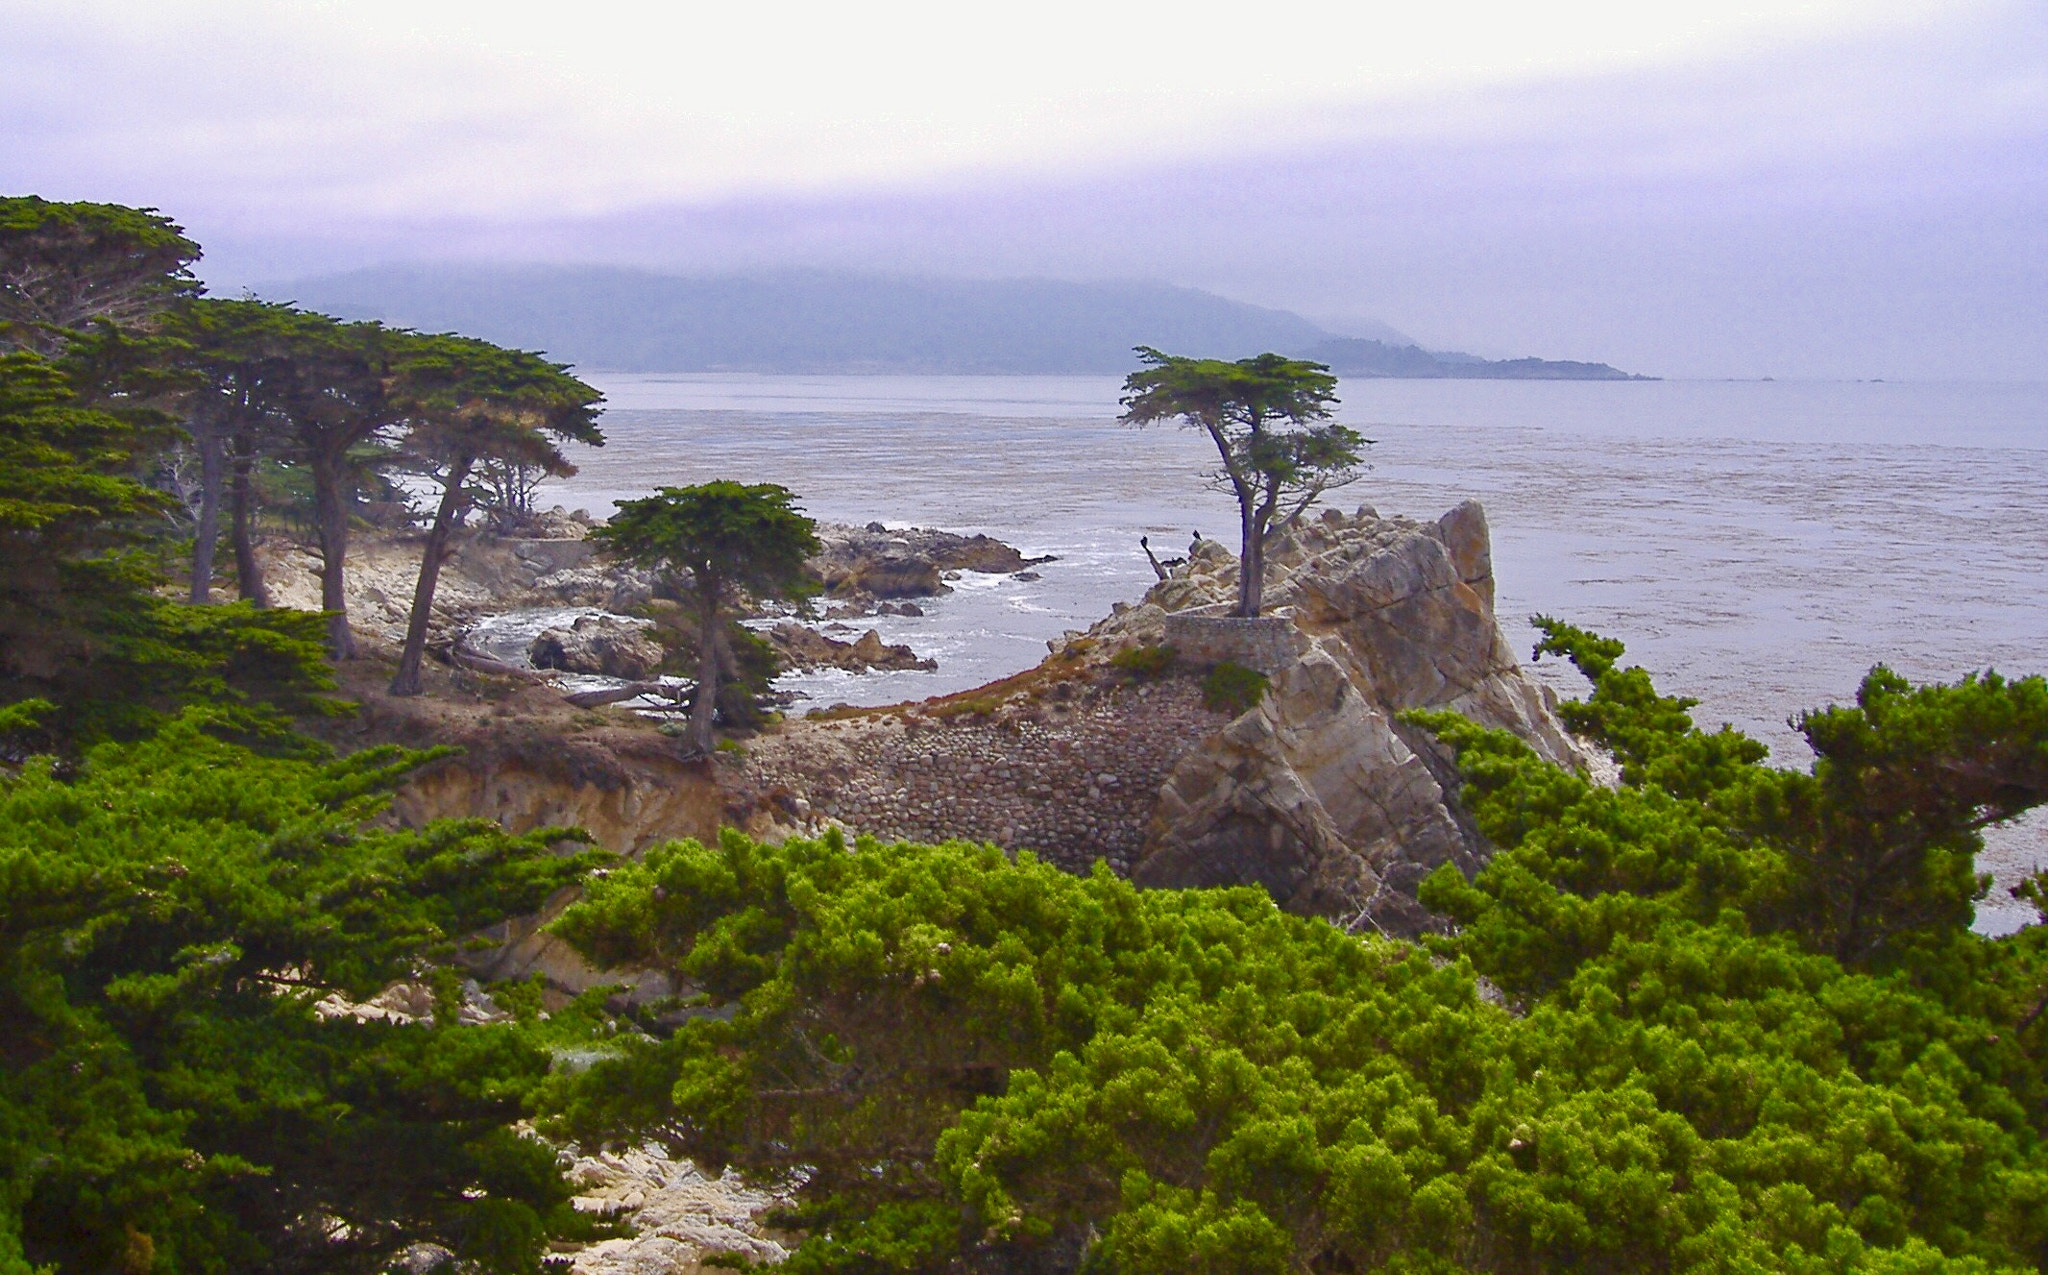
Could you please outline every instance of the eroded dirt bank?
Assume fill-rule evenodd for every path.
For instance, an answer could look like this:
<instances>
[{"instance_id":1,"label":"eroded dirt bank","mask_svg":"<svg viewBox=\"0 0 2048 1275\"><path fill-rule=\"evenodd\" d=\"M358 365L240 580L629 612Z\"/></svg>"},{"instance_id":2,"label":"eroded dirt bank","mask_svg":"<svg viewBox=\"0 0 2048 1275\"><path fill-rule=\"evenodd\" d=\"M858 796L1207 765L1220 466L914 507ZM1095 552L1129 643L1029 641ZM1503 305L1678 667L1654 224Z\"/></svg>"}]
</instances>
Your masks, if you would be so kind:
<instances>
[{"instance_id":1,"label":"eroded dirt bank","mask_svg":"<svg viewBox=\"0 0 2048 1275\"><path fill-rule=\"evenodd\" d=\"M327 724L319 733L344 750L388 742L418 749L450 745L460 752L423 766L397 796L392 816L410 826L441 818L491 817L516 832L546 826L581 826L604 848L636 854L654 843L685 837L712 838L722 824L745 820L748 810L728 807L729 794L711 762L684 760L678 741L660 734L655 723L620 710L578 710L549 686L429 664L426 695L395 699L384 690L391 671L389 652L376 649L342 668L343 693L360 705L356 715Z\"/></svg>"}]
</instances>

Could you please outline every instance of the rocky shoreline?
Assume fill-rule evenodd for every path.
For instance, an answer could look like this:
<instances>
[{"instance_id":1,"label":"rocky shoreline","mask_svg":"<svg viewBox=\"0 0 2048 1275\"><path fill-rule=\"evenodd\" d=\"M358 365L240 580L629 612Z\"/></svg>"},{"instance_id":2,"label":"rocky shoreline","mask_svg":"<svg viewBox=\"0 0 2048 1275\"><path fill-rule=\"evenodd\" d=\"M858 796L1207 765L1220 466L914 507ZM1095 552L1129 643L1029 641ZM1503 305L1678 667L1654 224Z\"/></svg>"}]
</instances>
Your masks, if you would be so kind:
<instances>
[{"instance_id":1,"label":"rocky shoreline","mask_svg":"<svg viewBox=\"0 0 2048 1275\"><path fill-rule=\"evenodd\" d=\"M601 560L588 536L592 521L558 508L535 517L518 537L473 530L459 532L440 579L429 627L428 649L444 660L467 658L472 667L503 672L526 669L635 681L652 677L669 661L660 624L642 625L638 619L663 619L672 602L653 573ZM912 527L892 530L873 522L864 527L820 523L821 550L806 565L827 598L826 621L924 614L915 600L942 597L962 572L1023 575L1049 558L1032 558L991 537ZM423 541L415 530L372 529L352 545L348 573L349 614L360 641L394 648L403 638ZM936 661L871 631L845 642L799 619L767 615L776 621L766 634L786 671L936 669ZM319 610L318 557L309 547L275 540L260 551L273 596L278 605ZM481 624L509 614L568 609L585 610L509 649L480 650L471 640Z\"/></svg>"},{"instance_id":2,"label":"rocky shoreline","mask_svg":"<svg viewBox=\"0 0 2048 1275\"><path fill-rule=\"evenodd\" d=\"M1400 719L1408 709L1446 708L1521 737L1544 758L1584 770L1594 762L1554 717L1551 693L1522 673L1495 622L1489 533L1482 508L1468 501L1431 523L1332 510L1289 531L1268 549L1269 618L1230 621L1238 562L1221 544L1202 542L1139 602L1070 637L1038 668L980 689L918 704L795 721L753 743L741 785L756 811L754 830L774 835L839 826L891 840L975 839L1032 851L1079 872L1098 859L1146 884L1161 886L1259 885L1292 910L1409 934L1432 924L1413 899L1417 884L1445 861L1474 872L1490 851L1453 800L1457 776L1428 735ZM1269 689L1241 713L1206 707L1202 680L1222 661L1256 666ZM1156 672L1136 674L1130 652L1167 652Z\"/></svg>"}]
</instances>

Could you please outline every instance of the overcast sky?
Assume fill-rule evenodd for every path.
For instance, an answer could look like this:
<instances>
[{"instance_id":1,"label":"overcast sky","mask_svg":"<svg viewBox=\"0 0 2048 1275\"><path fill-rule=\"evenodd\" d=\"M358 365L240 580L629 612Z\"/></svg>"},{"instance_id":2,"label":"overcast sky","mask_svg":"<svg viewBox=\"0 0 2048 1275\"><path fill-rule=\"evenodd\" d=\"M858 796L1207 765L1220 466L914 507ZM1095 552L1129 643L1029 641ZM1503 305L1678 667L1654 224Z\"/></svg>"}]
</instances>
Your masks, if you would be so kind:
<instances>
[{"instance_id":1,"label":"overcast sky","mask_svg":"<svg viewBox=\"0 0 2048 1275\"><path fill-rule=\"evenodd\" d=\"M101 2L0 0L0 189L161 206L208 247L202 272L217 288L398 259L588 260L696 271L803 265L919 273L1161 279L1341 321L1377 318L1438 347L1587 359L1663 374L2048 378L2048 7L2037 1L1587 4L1467 3L907 5Z\"/></svg>"}]
</instances>

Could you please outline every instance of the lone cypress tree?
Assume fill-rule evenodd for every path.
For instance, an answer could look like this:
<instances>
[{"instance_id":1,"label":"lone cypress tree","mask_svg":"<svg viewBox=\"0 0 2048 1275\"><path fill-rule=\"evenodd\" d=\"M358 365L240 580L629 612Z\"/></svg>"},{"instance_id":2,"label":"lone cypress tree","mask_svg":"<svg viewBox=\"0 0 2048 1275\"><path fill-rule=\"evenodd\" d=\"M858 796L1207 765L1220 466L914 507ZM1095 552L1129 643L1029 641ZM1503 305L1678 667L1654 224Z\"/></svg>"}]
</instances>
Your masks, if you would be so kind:
<instances>
[{"instance_id":1,"label":"lone cypress tree","mask_svg":"<svg viewBox=\"0 0 2048 1275\"><path fill-rule=\"evenodd\" d=\"M1325 365L1268 353L1233 362L1167 355L1152 347L1136 347L1143 368L1125 379L1122 423L1141 426L1173 418L1207 433L1218 449L1223 468L1211 476L1214 485L1233 494L1240 511L1241 542L1238 616L1256 617L1261 611L1265 543L1272 526L1288 522L1326 491L1359 477L1361 448L1372 441L1330 420L1337 381Z\"/></svg>"}]
</instances>

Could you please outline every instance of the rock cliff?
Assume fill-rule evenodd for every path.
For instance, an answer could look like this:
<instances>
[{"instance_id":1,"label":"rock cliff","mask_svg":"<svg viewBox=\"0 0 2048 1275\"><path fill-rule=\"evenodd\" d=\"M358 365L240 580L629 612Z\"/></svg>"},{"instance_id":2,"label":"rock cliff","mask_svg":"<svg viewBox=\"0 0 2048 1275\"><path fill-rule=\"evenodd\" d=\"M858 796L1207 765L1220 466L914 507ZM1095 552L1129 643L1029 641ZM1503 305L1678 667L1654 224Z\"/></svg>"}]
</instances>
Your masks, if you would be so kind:
<instances>
[{"instance_id":1,"label":"rock cliff","mask_svg":"<svg viewBox=\"0 0 2048 1275\"><path fill-rule=\"evenodd\" d=\"M1475 871L1489 850L1452 799L1456 774L1428 736L1398 719L1403 710L1443 707L1519 736L1552 762L1583 767L1587 761L1555 717L1548 692L1523 675L1495 622L1489 534L1482 508L1468 500L1433 523L1331 511L1284 534L1271 549L1266 595L1273 615L1291 625L1291 642L1276 645L1271 625L1223 619L1235 591L1237 561L1219 546L1206 542L1144 601L1096 626L1086 640L1107 652L1166 642L1186 617L1201 617L1204 663L1228 657L1231 625L1243 625L1247 659L1270 675L1269 690L1257 705L1183 754L1160 792L1134 878L1161 887L1260 884L1290 909L1409 933L1429 923L1413 896L1419 881L1445 861Z\"/></svg>"},{"instance_id":2,"label":"rock cliff","mask_svg":"<svg viewBox=\"0 0 2048 1275\"><path fill-rule=\"evenodd\" d=\"M1283 534L1269 550L1269 615L1252 622L1228 618L1239 564L1224 546L1205 540L1140 602L1063 641L1040 667L982 688L922 703L839 713L791 723L753 743L730 806L753 811L748 829L769 835L836 824L885 838L990 840L1084 872L1097 858L1147 884L1165 886L1260 885L1293 910L1409 933L1431 923L1413 897L1419 880L1446 861L1473 872L1490 851L1455 803L1456 772L1429 737L1399 719L1408 708L1448 708L1524 738L1544 757L1574 767L1589 763L1555 718L1548 693L1521 673L1495 622L1489 535L1483 510L1468 501L1434 522L1331 511ZM1225 660L1263 671L1269 689L1250 711L1221 710L1202 688L1205 672ZM1172 643L1173 660L1130 653Z\"/></svg>"}]
</instances>

